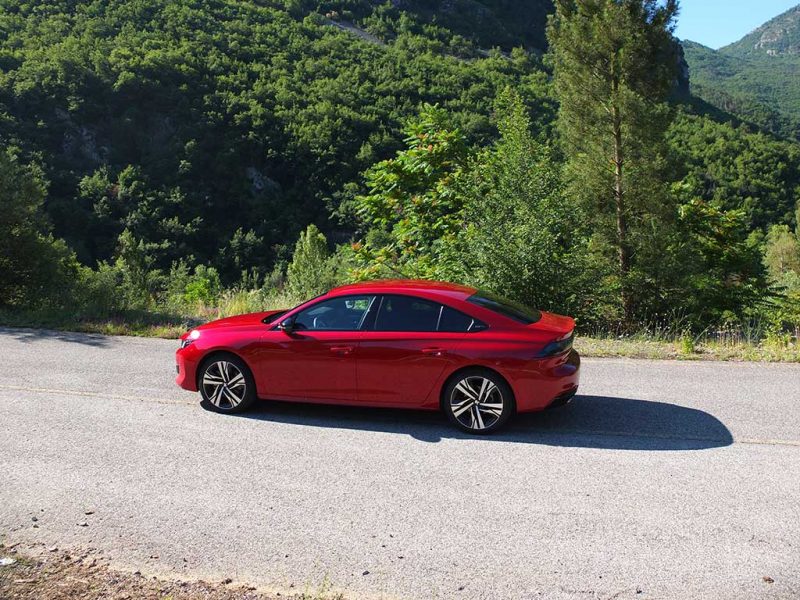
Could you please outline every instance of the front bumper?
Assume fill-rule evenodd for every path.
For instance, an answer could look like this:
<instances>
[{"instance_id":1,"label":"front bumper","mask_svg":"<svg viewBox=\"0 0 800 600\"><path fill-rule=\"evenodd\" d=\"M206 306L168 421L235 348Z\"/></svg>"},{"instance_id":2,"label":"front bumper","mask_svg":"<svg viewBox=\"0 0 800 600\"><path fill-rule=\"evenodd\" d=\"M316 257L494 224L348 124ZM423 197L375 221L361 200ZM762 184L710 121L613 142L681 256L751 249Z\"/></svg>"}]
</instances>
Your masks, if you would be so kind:
<instances>
[{"instance_id":1,"label":"front bumper","mask_svg":"<svg viewBox=\"0 0 800 600\"><path fill-rule=\"evenodd\" d=\"M177 375L175 381L178 386L186 390L195 392L198 391L196 374L197 362L200 353L192 347L192 345L176 350L176 365Z\"/></svg>"}]
</instances>

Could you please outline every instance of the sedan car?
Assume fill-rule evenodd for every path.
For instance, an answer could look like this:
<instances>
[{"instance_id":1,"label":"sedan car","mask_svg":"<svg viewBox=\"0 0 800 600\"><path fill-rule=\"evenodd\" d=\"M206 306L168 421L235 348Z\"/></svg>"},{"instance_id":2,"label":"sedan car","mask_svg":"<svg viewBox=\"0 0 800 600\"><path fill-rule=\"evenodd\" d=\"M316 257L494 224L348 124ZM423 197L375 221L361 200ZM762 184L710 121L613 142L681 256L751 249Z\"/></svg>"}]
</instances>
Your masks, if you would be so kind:
<instances>
[{"instance_id":1,"label":"sedan car","mask_svg":"<svg viewBox=\"0 0 800 600\"><path fill-rule=\"evenodd\" d=\"M205 406L220 413L236 413L252 407L258 399L443 411L454 425L470 433L490 433L502 427L515 413L539 411L568 403L578 390L580 358L573 349L574 319L535 310L474 288L454 284L423 281L375 281L339 287L289 310L254 313L222 319L197 327L183 335L177 355L177 384L186 390L199 391Z\"/></svg>"}]
</instances>

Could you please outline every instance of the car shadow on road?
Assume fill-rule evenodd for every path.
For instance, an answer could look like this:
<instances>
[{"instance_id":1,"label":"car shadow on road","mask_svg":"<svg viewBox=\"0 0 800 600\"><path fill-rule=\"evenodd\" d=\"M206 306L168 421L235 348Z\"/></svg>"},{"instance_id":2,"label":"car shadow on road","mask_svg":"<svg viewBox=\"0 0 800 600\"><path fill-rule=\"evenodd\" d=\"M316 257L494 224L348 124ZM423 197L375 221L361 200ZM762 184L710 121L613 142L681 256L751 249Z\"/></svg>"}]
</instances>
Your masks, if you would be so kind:
<instances>
[{"instance_id":1,"label":"car shadow on road","mask_svg":"<svg viewBox=\"0 0 800 600\"><path fill-rule=\"evenodd\" d=\"M728 446L733 443L732 435L725 425L713 416L703 411L673 404L635 399L579 395L566 407L540 413L518 415L506 430L490 436L473 436L453 428L441 413L431 412L270 402L262 402L256 409L240 416L247 418L312 427L354 429L404 434L425 442L438 442L444 439L460 439L481 442L512 442L567 447L657 451L698 450Z\"/></svg>"},{"instance_id":2,"label":"car shadow on road","mask_svg":"<svg viewBox=\"0 0 800 600\"><path fill-rule=\"evenodd\" d=\"M53 340L74 343L96 347L103 347L109 345L109 338L103 335L53 330L23 328L5 327L0 327L0 335L12 337L20 341L27 343L49 340Z\"/></svg>"}]
</instances>

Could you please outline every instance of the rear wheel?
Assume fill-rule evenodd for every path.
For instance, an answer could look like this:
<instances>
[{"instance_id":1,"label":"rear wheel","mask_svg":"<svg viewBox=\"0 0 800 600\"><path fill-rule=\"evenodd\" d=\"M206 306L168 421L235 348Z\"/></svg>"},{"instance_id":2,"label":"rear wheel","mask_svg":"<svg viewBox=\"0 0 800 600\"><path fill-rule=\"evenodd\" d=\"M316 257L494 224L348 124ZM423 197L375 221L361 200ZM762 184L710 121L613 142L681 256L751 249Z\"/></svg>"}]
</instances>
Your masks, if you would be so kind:
<instances>
[{"instance_id":1,"label":"rear wheel","mask_svg":"<svg viewBox=\"0 0 800 600\"><path fill-rule=\"evenodd\" d=\"M213 356L203 364L198 379L198 385L203 401L203 405L211 410L222 413L235 413L242 412L252 407L256 400L254 381L248 367L242 360L235 356L226 354Z\"/></svg>"},{"instance_id":2,"label":"rear wheel","mask_svg":"<svg viewBox=\"0 0 800 600\"><path fill-rule=\"evenodd\" d=\"M471 369L460 373L449 382L444 392L443 407L449 419L459 428L472 434L488 434L496 431L506 424L516 410L512 391L506 382L494 372L480 369Z\"/></svg>"}]
</instances>

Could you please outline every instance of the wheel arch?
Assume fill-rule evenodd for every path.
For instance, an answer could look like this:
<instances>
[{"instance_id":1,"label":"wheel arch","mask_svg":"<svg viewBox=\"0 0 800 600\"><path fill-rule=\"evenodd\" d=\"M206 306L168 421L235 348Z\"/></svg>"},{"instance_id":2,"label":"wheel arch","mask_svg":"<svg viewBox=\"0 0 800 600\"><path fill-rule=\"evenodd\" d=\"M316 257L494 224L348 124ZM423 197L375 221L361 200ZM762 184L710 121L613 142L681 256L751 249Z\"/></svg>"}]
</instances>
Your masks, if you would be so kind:
<instances>
[{"instance_id":1,"label":"wheel arch","mask_svg":"<svg viewBox=\"0 0 800 600\"><path fill-rule=\"evenodd\" d=\"M199 391L200 387L200 378L204 368L207 363L216 358L224 356L232 356L243 362L246 367L249 371L250 377L254 378L253 369L245 358L240 354L234 351L227 349L218 348L209 351L198 361L195 376L195 383Z\"/></svg>"},{"instance_id":2,"label":"wheel arch","mask_svg":"<svg viewBox=\"0 0 800 600\"><path fill-rule=\"evenodd\" d=\"M465 372L470 371L474 372L479 371L487 372L500 378L507 386L511 393L511 400L515 413L517 404L513 387L507 378L497 370L487 366L478 364L460 367L447 376L440 387L439 392L439 408L444 410L445 395L445 391L453 380Z\"/></svg>"}]
</instances>

